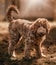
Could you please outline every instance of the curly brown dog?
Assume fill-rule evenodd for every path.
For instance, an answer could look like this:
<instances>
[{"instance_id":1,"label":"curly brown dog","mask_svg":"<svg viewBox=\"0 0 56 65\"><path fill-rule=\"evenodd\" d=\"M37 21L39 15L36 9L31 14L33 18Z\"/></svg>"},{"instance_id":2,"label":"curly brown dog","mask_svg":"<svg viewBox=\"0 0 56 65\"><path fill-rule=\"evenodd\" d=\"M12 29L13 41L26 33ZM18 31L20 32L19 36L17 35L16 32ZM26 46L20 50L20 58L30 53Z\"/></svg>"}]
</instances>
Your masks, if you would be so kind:
<instances>
[{"instance_id":1,"label":"curly brown dog","mask_svg":"<svg viewBox=\"0 0 56 65\"><path fill-rule=\"evenodd\" d=\"M10 37L8 51L10 55L12 55L14 50L15 50L15 45L16 47L19 40L19 44L17 45L21 44L20 41L22 41L23 38L25 40L23 41L25 45L24 54L25 58L30 59L31 57L31 52L33 46L35 48L37 53L37 57L40 58L41 56L41 45L44 40L44 38L48 32L48 26L49 28L48 21L46 19L42 18L40 18L32 22L27 20L21 19L16 19L15 21L11 15L11 12L14 11L18 14L19 11L18 11L17 7L13 6L10 6L8 9L7 14L6 15L8 20L10 21L9 30Z\"/></svg>"}]
</instances>

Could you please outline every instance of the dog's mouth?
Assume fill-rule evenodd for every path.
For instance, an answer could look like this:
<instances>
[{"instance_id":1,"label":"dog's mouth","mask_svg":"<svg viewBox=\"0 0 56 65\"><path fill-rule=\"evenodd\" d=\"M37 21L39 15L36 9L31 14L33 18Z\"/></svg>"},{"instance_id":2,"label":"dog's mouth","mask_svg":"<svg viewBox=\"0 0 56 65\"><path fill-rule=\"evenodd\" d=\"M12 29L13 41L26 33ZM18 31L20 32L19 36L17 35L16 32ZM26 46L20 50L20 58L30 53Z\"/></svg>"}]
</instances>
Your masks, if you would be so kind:
<instances>
[{"instance_id":1,"label":"dog's mouth","mask_svg":"<svg viewBox=\"0 0 56 65\"><path fill-rule=\"evenodd\" d=\"M39 27L37 31L37 36L41 37L45 35L46 35L46 29L43 27Z\"/></svg>"}]
</instances>

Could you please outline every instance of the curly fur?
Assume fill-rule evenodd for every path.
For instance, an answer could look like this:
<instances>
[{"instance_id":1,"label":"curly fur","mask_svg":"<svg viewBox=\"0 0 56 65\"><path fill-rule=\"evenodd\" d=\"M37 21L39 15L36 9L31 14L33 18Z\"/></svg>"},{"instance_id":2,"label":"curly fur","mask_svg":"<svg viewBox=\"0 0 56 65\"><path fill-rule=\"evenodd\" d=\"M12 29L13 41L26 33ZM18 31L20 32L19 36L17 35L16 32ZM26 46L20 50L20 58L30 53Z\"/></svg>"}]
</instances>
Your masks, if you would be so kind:
<instances>
[{"instance_id":1,"label":"curly fur","mask_svg":"<svg viewBox=\"0 0 56 65\"><path fill-rule=\"evenodd\" d=\"M11 56L13 54L13 52L15 50L15 45L17 45L18 41L20 41L20 38L22 37L22 39L24 38L24 41L23 41L25 45L24 54L26 58L31 58L31 51L33 47L36 49L36 52L37 52L37 57L41 57L41 44L42 44L42 42L44 41L44 38L43 38L48 33L48 21L45 19L44 18L40 18L32 22L31 21L25 20L24 19L17 19L17 20L13 20L13 19L11 19L11 11L13 10L13 11L18 11L18 10L16 10L16 8L15 7L12 8L12 6L8 9L7 16L9 16L9 19L7 20L11 21L9 26L9 34L10 34L9 47L8 47L8 51ZM13 9L11 10L11 8ZM20 43L18 44L19 45ZM8 13L10 13L8 14ZM10 14L10 15L9 14Z\"/></svg>"},{"instance_id":2,"label":"curly fur","mask_svg":"<svg viewBox=\"0 0 56 65\"><path fill-rule=\"evenodd\" d=\"M14 5L10 5L7 9L6 13L6 17L9 22L10 22L14 19L12 15L12 11L17 12L15 13L19 15L20 13L16 6Z\"/></svg>"}]
</instances>

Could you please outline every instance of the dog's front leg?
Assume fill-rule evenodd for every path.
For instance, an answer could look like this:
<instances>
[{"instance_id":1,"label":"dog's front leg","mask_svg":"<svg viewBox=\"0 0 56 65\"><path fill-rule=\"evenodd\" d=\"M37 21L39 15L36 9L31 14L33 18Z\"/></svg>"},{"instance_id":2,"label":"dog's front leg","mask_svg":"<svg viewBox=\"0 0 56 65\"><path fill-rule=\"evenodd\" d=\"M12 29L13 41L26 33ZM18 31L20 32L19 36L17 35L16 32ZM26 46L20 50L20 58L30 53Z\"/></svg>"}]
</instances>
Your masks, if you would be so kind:
<instances>
[{"instance_id":1,"label":"dog's front leg","mask_svg":"<svg viewBox=\"0 0 56 65\"><path fill-rule=\"evenodd\" d=\"M32 45L32 40L29 38L31 37L27 37L25 40L25 45L24 54L26 59L31 59L31 55Z\"/></svg>"}]
</instances>

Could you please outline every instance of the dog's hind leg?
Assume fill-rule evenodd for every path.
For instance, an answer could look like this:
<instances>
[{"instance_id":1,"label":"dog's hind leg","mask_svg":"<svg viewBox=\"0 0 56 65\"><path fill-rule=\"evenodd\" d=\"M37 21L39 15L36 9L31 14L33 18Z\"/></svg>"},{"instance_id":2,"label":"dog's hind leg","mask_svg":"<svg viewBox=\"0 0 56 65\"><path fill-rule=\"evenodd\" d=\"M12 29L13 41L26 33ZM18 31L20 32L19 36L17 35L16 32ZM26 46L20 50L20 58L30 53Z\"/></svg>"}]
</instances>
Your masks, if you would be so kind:
<instances>
[{"instance_id":1,"label":"dog's hind leg","mask_svg":"<svg viewBox=\"0 0 56 65\"><path fill-rule=\"evenodd\" d=\"M16 28L12 28L12 24L9 28L10 39L9 40L8 52L10 56L12 56L14 49L14 47L17 43L19 41L20 35Z\"/></svg>"}]
</instances>

